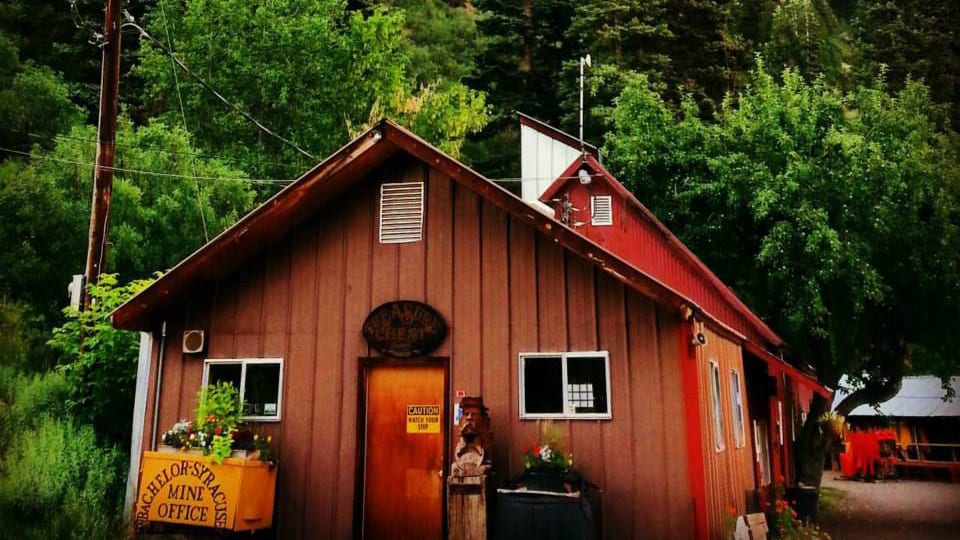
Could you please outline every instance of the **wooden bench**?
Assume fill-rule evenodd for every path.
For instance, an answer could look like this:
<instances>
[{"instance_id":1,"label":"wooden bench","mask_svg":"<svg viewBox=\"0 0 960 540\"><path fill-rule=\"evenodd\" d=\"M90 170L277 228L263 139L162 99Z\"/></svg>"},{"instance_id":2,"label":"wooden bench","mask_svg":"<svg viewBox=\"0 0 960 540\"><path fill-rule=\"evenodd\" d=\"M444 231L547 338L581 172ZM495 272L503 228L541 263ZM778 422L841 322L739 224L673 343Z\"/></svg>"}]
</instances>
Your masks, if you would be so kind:
<instances>
[{"instance_id":1,"label":"wooden bench","mask_svg":"<svg viewBox=\"0 0 960 540\"><path fill-rule=\"evenodd\" d=\"M738 517L736 521L736 527L734 533L734 540L766 540L768 531L766 519L764 513L753 513Z\"/></svg>"},{"instance_id":2,"label":"wooden bench","mask_svg":"<svg viewBox=\"0 0 960 540\"><path fill-rule=\"evenodd\" d=\"M923 470L931 478L933 471L940 470L945 470L949 476L950 482L956 482L960 481L960 462L931 461L927 460L902 460L895 463L898 473L905 473L909 470Z\"/></svg>"}]
</instances>

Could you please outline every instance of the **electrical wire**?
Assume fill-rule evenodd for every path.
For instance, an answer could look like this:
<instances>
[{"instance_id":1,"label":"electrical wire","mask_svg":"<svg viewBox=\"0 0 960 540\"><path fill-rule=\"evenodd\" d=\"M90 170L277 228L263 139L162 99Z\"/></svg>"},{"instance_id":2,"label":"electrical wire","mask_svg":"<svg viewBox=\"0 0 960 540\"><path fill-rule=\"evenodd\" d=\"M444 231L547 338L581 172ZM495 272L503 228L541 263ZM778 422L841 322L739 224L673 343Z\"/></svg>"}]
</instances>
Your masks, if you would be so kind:
<instances>
[{"instance_id":1,"label":"electrical wire","mask_svg":"<svg viewBox=\"0 0 960 540\"><path fill-rule=\"evenodd\" d=\"M160 153L172 156L183 156L217 160L239 168L244 168L244 165L235 158L223 155L217 155L201 152L184 152L155 147L138 145L128 141L115 141L115 147L122 148L129 148ZM92 139L64 134L55 134L52 139L47 136L29 132L22 131L0 126L0 130L23 135L44 142L63 140L69 140L88 143L95 146L99 141ZM295 168L298 173L303 170L301 165L268 161L258 161L258 164L282 167Z\"/></svg>"},{"instance_id":2,"label":"electrical wire","mask_svg":"<svg viewBox=\"0 0 960 540\"><path fill-rule=\"evenodd\" d=\"M291 141L274 132L265 126L248 113L219 93L215 88L185 65L176 55L148 33L144 29L134 22L129 20L121 25L121 28L130 27L136 29L144 39L145 38L158 47L166 54L182 69L194 78L209 91L222 102L230 107L236 112L258 127L262 131L268 135L275 138L294 149L298 152L312 160L317 161L314 156Z\"/></svg>"},{"instance_id":3,"label":"electrical wire","mask_svg":"<svg viewBox=\"0 0 960 540\"><path fill-rule=\"evenodd\" d=\"M177 71L177 67L171 55L171 71L173 76L183 128L189 132ZM197 204L203 231L205 242L210 240L202 202L202 192L201 185L199 180L195 180L197 195ZM168 48L172 55L173 48L165 6L163 0L160 0L159 5ZM189 158L189 165L192 173L196 174L194 158Z\"/></svg>"},{"instance_id":4,"label":"electrical wire","mask_svg":"<svg viewBox=\"0 0 960 540\"><path fill-rule=\"evenodd\" d=\"M216 177L178 174L118 167L111 167L101 166L104 170L169 178L175 178L214 181L235 181L252 183L281 184L289 184L295 180L289 179L258 179L234 177ZM51 157L8 148L0 146L0 151L32 158L83 166L96 167L95 163Z\"/></svg>"}]
</instances>

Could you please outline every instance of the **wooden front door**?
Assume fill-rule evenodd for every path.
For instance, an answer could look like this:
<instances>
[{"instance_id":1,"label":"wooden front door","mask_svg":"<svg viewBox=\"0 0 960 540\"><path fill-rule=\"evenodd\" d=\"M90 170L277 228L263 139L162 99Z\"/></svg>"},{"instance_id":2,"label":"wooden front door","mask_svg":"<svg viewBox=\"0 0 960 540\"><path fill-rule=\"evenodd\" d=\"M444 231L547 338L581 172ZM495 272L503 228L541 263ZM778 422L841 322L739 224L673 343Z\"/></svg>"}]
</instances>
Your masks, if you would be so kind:
<instances>
[{"instance_id":1,"label":"wooden front door","mask_svg":"<svg viewBox=\"0 0 960 540\"><path fill-rule=\"evenodd\" d=\"M362 538L425 539L441 538L443 533L446 425L446 363L425 361L412 365L408 363L376 363L372 361L364 368L364 418L361 426L364 445L362 485Z\"/></svg>"}]
</instances>

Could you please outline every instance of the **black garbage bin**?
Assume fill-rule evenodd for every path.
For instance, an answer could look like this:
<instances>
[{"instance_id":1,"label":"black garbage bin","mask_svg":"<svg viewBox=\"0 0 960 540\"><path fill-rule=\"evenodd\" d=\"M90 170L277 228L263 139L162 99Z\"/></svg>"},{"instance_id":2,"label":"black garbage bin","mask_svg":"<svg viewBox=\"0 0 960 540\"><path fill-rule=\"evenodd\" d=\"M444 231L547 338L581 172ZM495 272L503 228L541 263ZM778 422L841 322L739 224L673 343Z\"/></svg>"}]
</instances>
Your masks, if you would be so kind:
<instances>
[{"instance_id":1,"label":"black garbage bin","mask_svg":"<svg viewBox=\"0 0 960 540\"><path fill-rule=\"evenodd\" d=\"M788 487L786 492L787 498L791 505L797 513L797 519L803 522L811 521L816 523L817 517L817 512L819 491L816 487L802 485L792 487Z\"/></svg>"}]
</instances>

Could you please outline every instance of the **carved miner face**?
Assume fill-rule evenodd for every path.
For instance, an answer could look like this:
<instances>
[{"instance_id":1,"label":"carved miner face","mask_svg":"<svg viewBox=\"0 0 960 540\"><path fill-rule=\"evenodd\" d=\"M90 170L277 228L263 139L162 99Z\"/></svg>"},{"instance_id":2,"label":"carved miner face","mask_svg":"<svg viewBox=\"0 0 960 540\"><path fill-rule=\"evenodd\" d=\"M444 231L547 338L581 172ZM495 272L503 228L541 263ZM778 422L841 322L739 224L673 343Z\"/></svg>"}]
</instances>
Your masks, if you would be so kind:
<instances>
[{"instance_id":1,"label":"carved miner face","mask_svg":"<svg viewBox=\"0 0 960 540\"><path fill-rule=\"evenodd\" d=\"M466 438L484 434L489 428L489 419L486 413L486 409L478 398L465 398L461 401L462 415L460 422L460 431L462 436Z\"/></svg>"}]
</instances>

